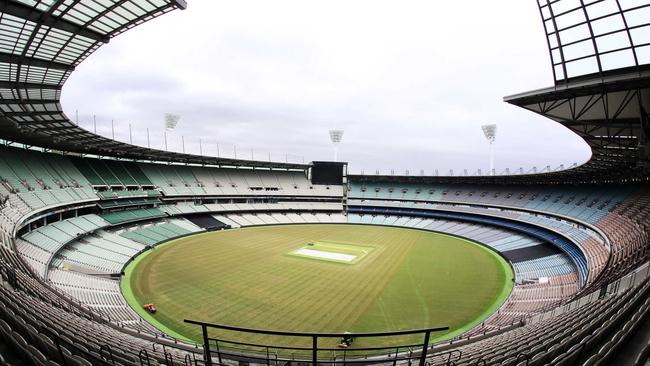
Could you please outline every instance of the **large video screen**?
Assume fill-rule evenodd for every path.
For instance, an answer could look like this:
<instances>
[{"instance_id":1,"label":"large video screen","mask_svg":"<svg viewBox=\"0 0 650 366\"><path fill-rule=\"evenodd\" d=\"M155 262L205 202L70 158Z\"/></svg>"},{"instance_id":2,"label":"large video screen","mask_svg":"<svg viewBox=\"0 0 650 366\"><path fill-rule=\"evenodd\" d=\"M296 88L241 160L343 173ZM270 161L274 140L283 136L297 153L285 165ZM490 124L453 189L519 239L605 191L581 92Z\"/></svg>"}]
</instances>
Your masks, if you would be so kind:
<instances>
[{"instance_id":1,"label":"large video screen","mask_svg":"<svg viewBox=\"0 0 650 366\"><path fill-rule=\"evenodd\" d=\"M344 174L345 163L329 162L313 162L313 165L311 169L311 178L312 184L333 185L339 185L343 184L343 180Z\"/></svg>"}]
</instances>

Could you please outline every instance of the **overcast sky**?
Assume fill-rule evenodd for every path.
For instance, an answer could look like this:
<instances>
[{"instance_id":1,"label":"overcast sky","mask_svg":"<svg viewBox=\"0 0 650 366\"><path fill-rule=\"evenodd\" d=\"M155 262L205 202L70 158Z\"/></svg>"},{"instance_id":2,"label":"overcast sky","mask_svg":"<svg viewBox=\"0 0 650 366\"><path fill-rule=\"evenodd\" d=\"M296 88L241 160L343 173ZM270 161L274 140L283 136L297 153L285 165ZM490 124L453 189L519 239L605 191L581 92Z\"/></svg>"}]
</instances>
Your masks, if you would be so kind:
<instances>
[{"instance_id":1,"label":"overcast sky","mask_svg":"<svg viewBox=\"0 0 650 366\"><path fill-rule=\"evenodd\" d=\"M81 126L93 131L93 115L97 115L97 132L111 138L111 120L114 120L116 139L129 142L128 125L132 123L133 143L147 146L146 131L149 127L151 147L164 149L163 116L168 111L182 116L177 127L168 137L169 150L182 150L181 139L184 135L186 152L198 153L201 138L204 154L224 156L233 157L236 144L237 158L262 159L305 161L334 159L328 129L345 129L338 158L350 162L350 172L409 172L413 174L469 170L489 168L489 147L479 126L488 123L498 124L495 158L496 170L566 165L585 162L591 154L584 142L561 125L503 102L502 97L553 85L552 74L541 22L534 0L467 1L299 0L245 0L235 1L189 0L186 11L175 11L129 31L110 41L79 66L63 89L63 107L73 120L77 109Z\"/></svg>"}]
</instances>

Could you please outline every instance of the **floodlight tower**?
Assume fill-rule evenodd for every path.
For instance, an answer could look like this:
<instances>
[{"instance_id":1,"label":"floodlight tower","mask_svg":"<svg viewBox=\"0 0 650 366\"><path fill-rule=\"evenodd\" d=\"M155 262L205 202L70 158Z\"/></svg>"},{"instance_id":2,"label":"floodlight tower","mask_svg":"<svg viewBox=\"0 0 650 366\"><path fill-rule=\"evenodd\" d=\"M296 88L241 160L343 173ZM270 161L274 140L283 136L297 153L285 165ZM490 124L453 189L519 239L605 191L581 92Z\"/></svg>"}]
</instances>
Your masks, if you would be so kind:
<instances>
[{"instance_id":1,"label":"floodlight tower","mask_svg":"<svg viewBox=\"0 0 650 366\"><path fill-rule=\"evenodd\" d=\"M167 145L167 133L172 130L177 126L179 119L180 121L180 116L176 114L170 113L165 113L164 116L164 136L165 150L168 150Z\"/></svg>"},{"instance_id":2,"label":"floodlight tower","mask_svg":"<svg viewBox=\"0 0 650 366\"><path fill-rule=\"evenodd\" d=\"M493 144L496 138L497 124L489 124L487 125L482 125L481 127L487 140L488 140L490 147L490 175L494 175L494 157Z\"/></svg>"},{"instance_id":3,"label":"floodlight tower","mask_svg":"<svg viewBox=\"0 0 650 366\"><path fill-rule=\"evenodd\" d=\"M334 161L338 161L338 147L342 139L344 132L343 130L329 130L329 134L330 138L331 141L334 146Z\"/></svg>"}]
</instances>

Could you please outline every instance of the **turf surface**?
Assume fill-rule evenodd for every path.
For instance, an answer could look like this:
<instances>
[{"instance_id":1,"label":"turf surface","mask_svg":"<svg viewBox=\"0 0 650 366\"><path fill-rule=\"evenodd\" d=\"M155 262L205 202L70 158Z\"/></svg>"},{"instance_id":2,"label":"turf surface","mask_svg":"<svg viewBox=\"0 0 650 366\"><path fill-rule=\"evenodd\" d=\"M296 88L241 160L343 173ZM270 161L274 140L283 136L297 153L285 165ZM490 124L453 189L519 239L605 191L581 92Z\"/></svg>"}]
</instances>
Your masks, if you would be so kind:
<instances>
[{"instance_id":1,"label":"turf surface","mask_svg":"<svg viewBox=\"0 0 650 366\"><path fill-rule=\"evenodd\" d=\"M122 282L123 293L131 305L144 317L162 330L173 336L200 341L200 328L183 323L183 318L261 329L274 329L309 332L365 332L399 330L448 325L452 329L435 335L433 341L452 337L474 326L498 309L512 289L512 270L499 255L481 246L453 236L413 229L349 224L319 224L315 225L282 225L236 229L195 235L168 242L143 254L128 266ZM355 264L346 264L292 257L288 253L318 241L352 243L374 247L363 260ZM307 340L254 335L245 333L221 332L220 337L248 342L267 342L290 345L308 345ZM359 339L354 346L386 345L397 340L377 339ZM153 317L142 310L141 304L152 302L159 310ZM422 339L405 338L398 341L408 342Z\"/></svg>"}]
</instances>

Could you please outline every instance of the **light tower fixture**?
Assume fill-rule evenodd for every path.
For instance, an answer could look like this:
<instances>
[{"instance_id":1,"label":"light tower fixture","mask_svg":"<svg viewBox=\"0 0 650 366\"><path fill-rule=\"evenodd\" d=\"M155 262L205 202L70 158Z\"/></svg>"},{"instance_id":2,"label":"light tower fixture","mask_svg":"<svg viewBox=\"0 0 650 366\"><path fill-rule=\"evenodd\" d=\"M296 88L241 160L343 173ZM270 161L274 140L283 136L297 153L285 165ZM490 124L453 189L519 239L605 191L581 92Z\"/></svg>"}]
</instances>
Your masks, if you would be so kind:
<instances>
[{"instance_id":1,"label":"light tower fixture","mask_svg":"<svg viewBox=\"0 0 650 366\"><path fill-rule=\"evenodd\" d=\"M338 147L342 140L342 139L344 132L343 130L329 130L329 134L330 138L331 141L334 146L334 161L338 161Z\"/></svg>"},{"instance_id":2,"label":"light tower fixture","mask_svg":"<svg viewBox=\"0 0 650 366\"><path fill-rule=\"evenodd\" d=\"M494 156L493 145L496 139L497 125L495 124L488 124L486 125L482 125L481 127L487 140L488 140L490 148L490 171L489 175L495 175L494 168Z\"/></svg>"},{"instance_id":3,"label":"light tower fixture","mask_svg":"<svg viewBox=\"0 0 650 366\"><path fill-rule=\"evenodd\" d=\"M166 152L168 150L167 143L167 137L168 131L174 130L180 119L180 116L176 114L170 113L165 113L164 116L164 138L165 148Z\"/></svg>"}]
</instances>

